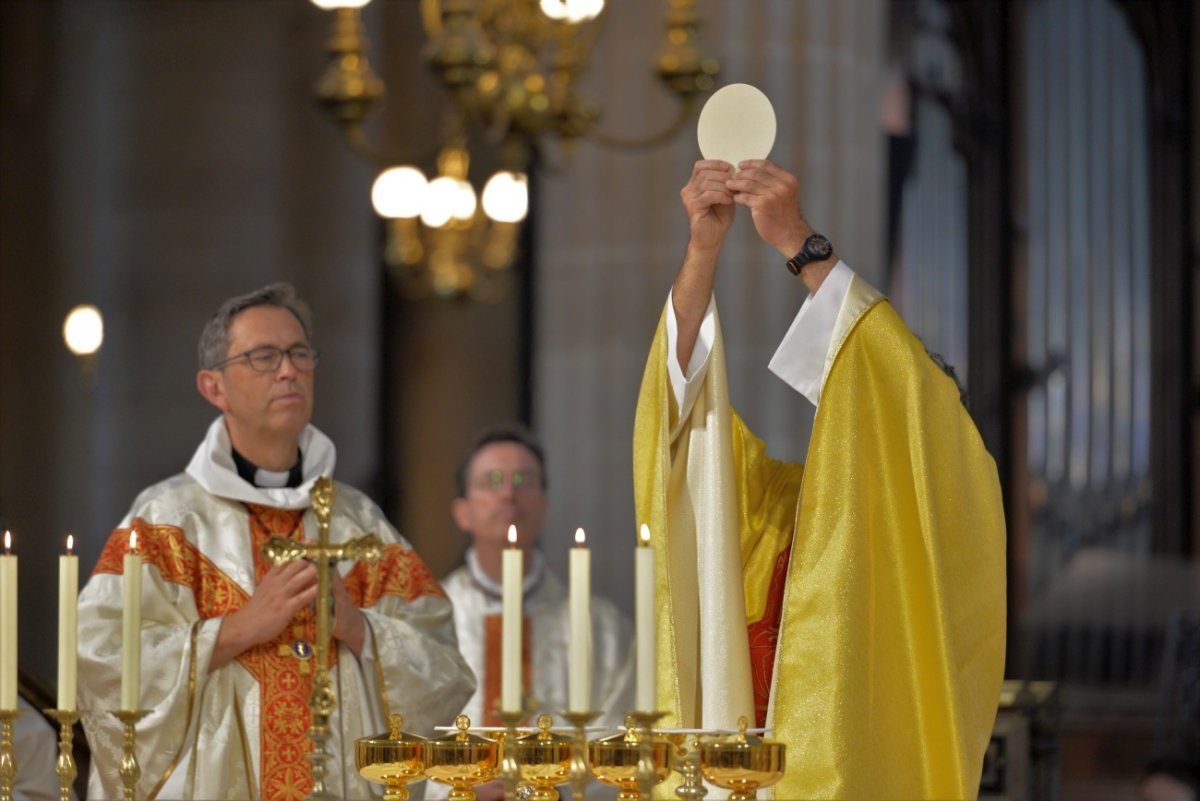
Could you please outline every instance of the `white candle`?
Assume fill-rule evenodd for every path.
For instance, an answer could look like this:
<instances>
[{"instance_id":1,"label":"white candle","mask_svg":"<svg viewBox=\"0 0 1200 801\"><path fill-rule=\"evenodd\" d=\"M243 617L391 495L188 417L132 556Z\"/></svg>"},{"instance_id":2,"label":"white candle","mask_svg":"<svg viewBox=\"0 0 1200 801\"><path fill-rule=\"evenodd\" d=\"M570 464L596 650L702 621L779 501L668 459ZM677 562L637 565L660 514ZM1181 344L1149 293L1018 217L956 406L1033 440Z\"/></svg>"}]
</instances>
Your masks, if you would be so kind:
<instances>
[{"instance_id":1,"label":"white candle","mask_svg":"<svg viewBox=\"0 0 1200 801\"><path fill-rule=\"evenodd\" d=\"M121 692L121 709L127 711L139 710L140 696L140 650L142 558L136 553L137 535L134 531L130 536L129 546L130 550L123 559L123 603L122 636L123 650Z\"/></svg>"},{"instance_id":2,"label":"white candle","mask_svg":"<svg viewBox=\"0 0 1200 801\"><path fill-rule=\"evenodd\" d=\"M74 537L67 535L67 554L59 557L59 608L57 709L65 711L74 711L76 707L76 662L77 628L78 559L72 552Z\"/></svg>"},{"instance_id":3,"label":"white candle","mask_svg":"<svg viewBox=\"0 0 1200 801\"><path fill-rule=\"evenodd\" d=\"M584 546L585 538L583 528L578 528L575 535L576 547L570 550L569 559L569 693L569 712L590 711L591 681L590 594L590 550Z\"/></svg>"},{"instance_id":4,"label":"white candle","mask_svg":"<svg viewBox=\"0 0 1200 801\"><path fill-rule=\"evenodd\" d=\"M11 532L4 531L4 555L0 557L0 709L14 711L17 707L17 557L11 554Z\"/></svg>"},{"instance_id":5,"label":"white candle","mask_svg":"<svg viewBox=\"0 0 1200 801\"><path fill-rule=\"evenodd\" d=\"M638 546L635 550L635 613L636 635L636 705L638 711L651 712L656 710L655 680L656 666L656 634L654 606L655 602L655 561L654 552L650 545L650 531L644 523L640 530Z\"/></svg>"},{"instance_id":6,"label":"white candle","mask_svg":"<svg viewBox=\"0 0 1200 801\"><path fill-rule=\"evenodd\" d=\"M502 663L501 686L501 712L520 712L522 708L522 695L523 577L523 552L516 547L517 533L515 525L510 525L508 532L509 546L502 552Z\"/></svg>"}]
</instances>

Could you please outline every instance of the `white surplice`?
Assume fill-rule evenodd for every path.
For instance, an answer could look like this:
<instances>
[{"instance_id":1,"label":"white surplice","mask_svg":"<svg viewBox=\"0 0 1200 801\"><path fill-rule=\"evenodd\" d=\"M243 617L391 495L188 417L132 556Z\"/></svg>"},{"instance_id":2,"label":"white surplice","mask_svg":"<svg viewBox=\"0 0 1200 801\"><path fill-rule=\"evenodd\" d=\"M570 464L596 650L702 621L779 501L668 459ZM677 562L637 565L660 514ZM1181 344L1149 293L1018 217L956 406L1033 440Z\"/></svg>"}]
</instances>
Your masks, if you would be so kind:
<instances>
[{"instance_id":1,"label":"white surplice","mask_svg":"<svg viewBox=\"0 0 1200 801\"><path fill-rule=\"evenodd\" d=\"M528 622L531 682L526 692L537 701L537 712L559 713L568 709L569 610L568 595L562 581L544 566L544 560L537 550L526 551L531 566L525 581L523 609ZM592 638L591 709L602 712L595 725L615 728L621 726L625 714L633 708L633 648L630 623L611 602L599 595L591 596ZM479 678L479 685L463 710L476 726L483 724L489 662L499 668L499 642L492 660L488 658L484 619L501 613L501 586L482 572L473 550L468 550L466 563L449 574L442 583L453 604L458 640L464 656ZM494 677L493 686L499 687L498 677Z\"/></svg>"}]
</instances>

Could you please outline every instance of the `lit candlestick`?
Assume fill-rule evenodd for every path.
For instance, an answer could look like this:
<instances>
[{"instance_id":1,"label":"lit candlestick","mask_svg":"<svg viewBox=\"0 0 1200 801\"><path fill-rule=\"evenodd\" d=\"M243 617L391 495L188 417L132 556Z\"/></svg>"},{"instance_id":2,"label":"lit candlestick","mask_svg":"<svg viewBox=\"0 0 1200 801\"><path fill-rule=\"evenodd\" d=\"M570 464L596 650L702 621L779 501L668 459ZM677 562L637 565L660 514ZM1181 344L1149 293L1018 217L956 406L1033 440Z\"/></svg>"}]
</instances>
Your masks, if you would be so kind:
<instances>
[{"instance_id":1,"label":"lit candlestick","mask_svg":"<svg viewBox=\"0 0 1200 801\"><path fill-rule=\"evenodd\" d=\"M590 550L584 545L585 537L583 529L578 528L575 535L576 547L569 551L569 616L570 620L569 637L569 711L580 712L590 711L591 680L590 595Z\"/></svg>"},{"instance_id":2,"label":"lit candlestick","mask_svg":"<svg viewBox=\"0 0 1200 801\"><path fill-rule=\"evenodd\" d=\"M650 530L642 523L638 545L635 551L635 613L636 635L636 703L637 711L652 712L656 707L655 677L656 669L656 633L654 607L655 601L655 556L650 544Z\"/></svg>"},{"instance_id":3,"label":"lit candlestick","mask_svg":"<svg viewBox=\"0 0 1200 801\"><path fill-rule=\"evenodd\" d=\"M17 557L11 554L11 532L4 531L4 555L0 557L0 709L14 711L17 707Z\"/></svg>"},{"instance_id":4,"label":"lit candlestick","mask_svg":"<svg viewBox=\"0 0 1200 801\"><path fill-rule=\"evenodd\" d=\"M57 709L64 711L74 711L76 707L76 675L78 559L73 553L73 536L67 535L67 554L59 557L59 611Z\"/></svg>"},{"instance_id":5,"label":"lit candlestick","mask_svg":"<svg viewBox=\"0 0 1200 801\"><path fill-rule=\"evenodd\" d=\"M502 649L501 712L520 712L522 708L522 652L523 620L523 552L516 546L517 532L515 525L509 525L507 537L509 545L502 553Z\"/></svg>"},{"instance_id":6,"label":"lit candlestick","mask_svg":"<svg viewBox=\"0 0 1200 801\"><path fill-rule=\"evenodd\" d=\"M121 709L125 711L135 711L139 709L140 695L140 652L142 560L136 551L137 545L137 533L132 531L129 542L129 552L125 555L123 563L123 611L122 626L123 648L121 694Z\"/></svg>"}]
</instances>

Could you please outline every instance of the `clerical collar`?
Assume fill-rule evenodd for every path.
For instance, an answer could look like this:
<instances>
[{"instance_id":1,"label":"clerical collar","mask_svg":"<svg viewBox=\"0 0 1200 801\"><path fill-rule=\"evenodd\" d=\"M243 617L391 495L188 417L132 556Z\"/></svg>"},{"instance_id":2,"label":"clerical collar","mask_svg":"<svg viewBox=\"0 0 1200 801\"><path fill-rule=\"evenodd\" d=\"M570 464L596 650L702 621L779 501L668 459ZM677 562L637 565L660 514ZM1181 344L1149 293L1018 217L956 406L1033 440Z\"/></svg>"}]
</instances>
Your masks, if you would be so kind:
<instances>
[{"instance_id":1,"label":"clerical collar","mask_svg":"<svg viewBox=\"0 0 1200 801\"><path fill-rule=\"evenodd\" d=\"M473 580L481 590L487 594L496 598L500 598L502 594L502 586L487 575L480 565L474 547L467 549L465 557L465 562ZM528 570L524 577L523 584L523 595L527 596L538 587L542 580L545 572L544 559L539 551L533 547L524 551L525 558L528 562Z\"/></svg>"},{"instance_id":2,"label":"clerical collar","mask_svg":"<svg viewBox=\"0 0 1200 801\"><path fill-rule=\"evenodd\" d=\"M300 486L302 482L302 453L297 449L297 461L288 471L269 471L259 467L248 460L234 448L230 449L239 477L256 487L263 488L295 488Z\"/></svg>"}]
</instances>

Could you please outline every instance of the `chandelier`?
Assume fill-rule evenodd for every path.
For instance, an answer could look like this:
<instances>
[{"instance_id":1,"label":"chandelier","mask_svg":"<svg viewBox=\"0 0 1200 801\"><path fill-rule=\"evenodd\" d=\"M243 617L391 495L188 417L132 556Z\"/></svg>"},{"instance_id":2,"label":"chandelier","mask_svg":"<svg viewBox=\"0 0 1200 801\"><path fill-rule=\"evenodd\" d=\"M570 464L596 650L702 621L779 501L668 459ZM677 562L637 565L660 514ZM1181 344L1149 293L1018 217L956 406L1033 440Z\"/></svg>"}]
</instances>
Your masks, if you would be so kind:
<instances>
[{"instance_id":1,"label":"chandelier","mask_svg":"<svg viewBox=\"0 0 1200 801\"><path fill-rule=\"evenodd\" d=\"M436 159L437 174L430 180L419 167L370 143L363 126L372 105L384 95L384 84L368 64L361 8L370 0L311 0L316 6L334 12L328 64L316 87L317 98L339 126L344 139L354 150L382 168L372 188L373 207L388 223L384 257L405 294L490 299L501 296L508 271L519 251L522 224L528 209L528 175L549 140L565 146L585 136L615 147L645 147L670 139L692 114L700 96L714 87L718 64L699 52L696 0L666 0L666 38L656 63L659 76L680 101L677 115L664 130L633 138L616 137L598 127L599 108L578 96L577 83L600 31L605 0L420 0L421 21L429 41L422 55L450 94L450 118ZM486 149L501 168L486 181L478 198L469 174L472 150Z\"/></svg>"}]
</instances>

